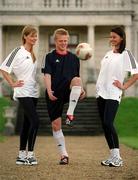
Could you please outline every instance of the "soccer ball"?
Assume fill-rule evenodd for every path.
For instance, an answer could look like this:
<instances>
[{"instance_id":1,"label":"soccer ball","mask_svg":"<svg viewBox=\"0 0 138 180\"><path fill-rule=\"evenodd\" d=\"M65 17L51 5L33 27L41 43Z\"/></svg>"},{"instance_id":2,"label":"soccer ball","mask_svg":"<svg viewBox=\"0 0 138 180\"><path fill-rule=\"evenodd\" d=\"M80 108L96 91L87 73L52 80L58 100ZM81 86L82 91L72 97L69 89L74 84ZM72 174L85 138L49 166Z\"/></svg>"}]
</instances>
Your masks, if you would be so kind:
<instances>
[{"instance_id":1,"label":"soccer ball","mask_svg":"<svg viewBox=\"0 0 138 180\"><path fill-rule=\"evenodd\" d=\"M91 46L87 43L82 43L78 44L78 45L75 50L76 56L81 60L85 60L83 61L89 60L92 56L92 50Z\"/></svg>"}]
</instances>

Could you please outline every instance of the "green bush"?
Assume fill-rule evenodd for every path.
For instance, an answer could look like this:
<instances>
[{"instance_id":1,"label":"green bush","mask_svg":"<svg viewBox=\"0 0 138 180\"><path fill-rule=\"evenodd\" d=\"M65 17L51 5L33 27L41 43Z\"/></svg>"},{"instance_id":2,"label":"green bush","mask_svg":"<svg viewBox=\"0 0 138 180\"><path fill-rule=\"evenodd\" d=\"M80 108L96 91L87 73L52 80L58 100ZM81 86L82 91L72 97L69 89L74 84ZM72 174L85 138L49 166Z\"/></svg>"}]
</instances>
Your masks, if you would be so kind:
<instances>
[{"instance_id":1,"label":"green bush","mask_svg":"<svg viewBox=\"0 0 138 180\"><path fill-rule=\"evenodd\" d=\"M6 120L3 115L4 113L4 107L11 105L11 100L10 99L5 97L1 97L0 100L0 134L4 129L4 125Z\"/></svg>"}]
</instances>

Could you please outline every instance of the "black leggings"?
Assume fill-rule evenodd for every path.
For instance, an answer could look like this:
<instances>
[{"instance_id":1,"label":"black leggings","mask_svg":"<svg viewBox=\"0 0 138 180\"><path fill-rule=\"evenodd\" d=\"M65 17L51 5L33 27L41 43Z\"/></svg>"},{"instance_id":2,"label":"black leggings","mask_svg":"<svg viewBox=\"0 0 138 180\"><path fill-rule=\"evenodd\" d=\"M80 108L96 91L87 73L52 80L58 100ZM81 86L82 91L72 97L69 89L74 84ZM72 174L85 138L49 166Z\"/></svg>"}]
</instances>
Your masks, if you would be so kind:
<instances>
[{"instance_id":1,"label":"black leggings","mask_svg":"<svg viewBox=\"0 0 138 180\"><path fill-rule=\"evenodd\" d=\"M36 111L37 99L38 98L28 97L27 97L18 98L18 99L23 108L24 112L24 119L20 135L20 150L26 150L27 143L28 141L28 151L33 151L35 142L38 129L39 125L39 121L38 116Z\"/></svg>"},{"instance_id":2,"label":"black leggings","mask_svg":"<svg viewBox=\"0 0 138 180\"><path fill-rule=\"evenodd\" d=\"M118 136L116 132L115 128L113 124L114 123L115 115L116 115L119 104L119 102L115 100L107 99L103 99L102 97L98 97L97 100L97 102L99 110L100 117L102 122L102 126L105 134L105 137L107 141L108 145L110 149L117 148L119 148L119 143Z\"/></svg>"}]
</instances>

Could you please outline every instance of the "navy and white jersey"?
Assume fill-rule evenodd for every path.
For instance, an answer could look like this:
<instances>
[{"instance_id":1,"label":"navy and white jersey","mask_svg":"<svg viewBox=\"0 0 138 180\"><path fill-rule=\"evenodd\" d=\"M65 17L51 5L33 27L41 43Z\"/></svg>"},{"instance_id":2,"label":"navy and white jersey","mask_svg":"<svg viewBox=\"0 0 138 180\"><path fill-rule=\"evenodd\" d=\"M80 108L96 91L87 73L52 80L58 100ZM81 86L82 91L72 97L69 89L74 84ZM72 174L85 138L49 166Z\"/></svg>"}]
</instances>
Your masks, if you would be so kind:
<instances>
[{"instance_id":1,"label":"navy and white jersey","mask_svg":"<svg viewBox=\"0 0 138 180\"><path fill-rule=\"evenodd\" d=\"M130 72L132 74L130 75L137 74L138 72L138 64L131 52L129 50L125 50L121 53L115 53L112 51L107 52L101 62L101 68L97 82L96 87L96 95L97 97L100 96L104 98L105 99L111 99L116 100L120 102L122 93L122 90L118 88L113 85L114 80L119 80L122 84L124 81L124 79L126 75L126 72Z\"/></svg>"},{"instance_id":2,"label":"navy and white jersey","mask_svg":"<svg viewBox=\"0 0 138 180\"><path fill-rule=\"evenodd\" d=\"M70 82L74 77L79 77L80 62L76 55L70 52L67 52L67 54L63 55L57 53L56 50L53 50L53 51L47 54L45 60L44 74L49 74L51 75L52 85L52 90L56 90L57 89L59 85L62 86L61 84L66 84L66 82Z\"/></svg>"},{"instance_id":3,"label":"navy and white jersey","mask_svg":"<svg viewBox=\"0 0 138 180\"><path fill-rule=\"evenodd\" d=\"M31 56L31 53L27 51L24 47L25 46L21 46L14 49L7 57L0 66L0 69L5 71L9 73L9 74L13 72L17 79L18 80L22 80L24 81L24 85L21 87L15 87L14 89L14 93L13 98L15 99L18 97L36 97L36 99L39 95L39 89L37 81L36 83L36 79L37 61L33 62L33 60Z\"/></svg>"}]
</instances>

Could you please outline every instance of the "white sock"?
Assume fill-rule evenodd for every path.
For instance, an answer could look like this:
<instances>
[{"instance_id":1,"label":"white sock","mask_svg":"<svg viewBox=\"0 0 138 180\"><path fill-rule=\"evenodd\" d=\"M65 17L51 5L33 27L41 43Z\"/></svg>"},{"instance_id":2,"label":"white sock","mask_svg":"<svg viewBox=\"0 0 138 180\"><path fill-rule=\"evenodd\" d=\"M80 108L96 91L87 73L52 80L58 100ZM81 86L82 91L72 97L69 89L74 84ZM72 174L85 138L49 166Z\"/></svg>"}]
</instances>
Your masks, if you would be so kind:
<instances>
[{"instance_id":1,"label":"white sock","mask_svg":"<svg viewBox=\"0 0 138 180\"><path fill-rule=\"evenodd\" d=\"M26 158L26 151L24 150L20 150L19 153L19 157L22 158Z\"/></svg>"},{"instance_id":2,"label":"white sock","mask_svg":"<svg viewBox=\"0 0 138 180\"><path fill-rule=\"evenodd\" d=\"M81 86L73 86L71 90L70 96L69 105L67 112L67 115L73 115L74 111L76 106L81 93Z\"/></svg>"},{"instance_id":3,"label":"white sock","mask_svg":"<svg viewBox=\"0 0 138 180\"><path fill-rule=\"evenodd\" d=\"M28 151L27 158L30 158L34 156L34 152L32 151Z\"/></svg>"},{"instance_id":4,"label":"white sock","mask_svg":"<svg viewBox=\"0 0 138 180\"><path fill-rule=\"evenodd\" d=\"M58 131L53 131L53 137L55 138L59 151L61 156L67 156L68 158L68 153L67 153L65 145L65 141L63 133L61 129Z\"/></svg>"},{"instance_id":5,"label":"white sock","mask_svg":"<svg viewBox=\"0 0 138 180\"><path fill-rule=\"evenodd\" d=\"M115 149L111 149L111 155L112 157L117 156L115 157L122 158L120 156L120 152L119 148L113 148Z\"/></svg>"}]
</instances>

